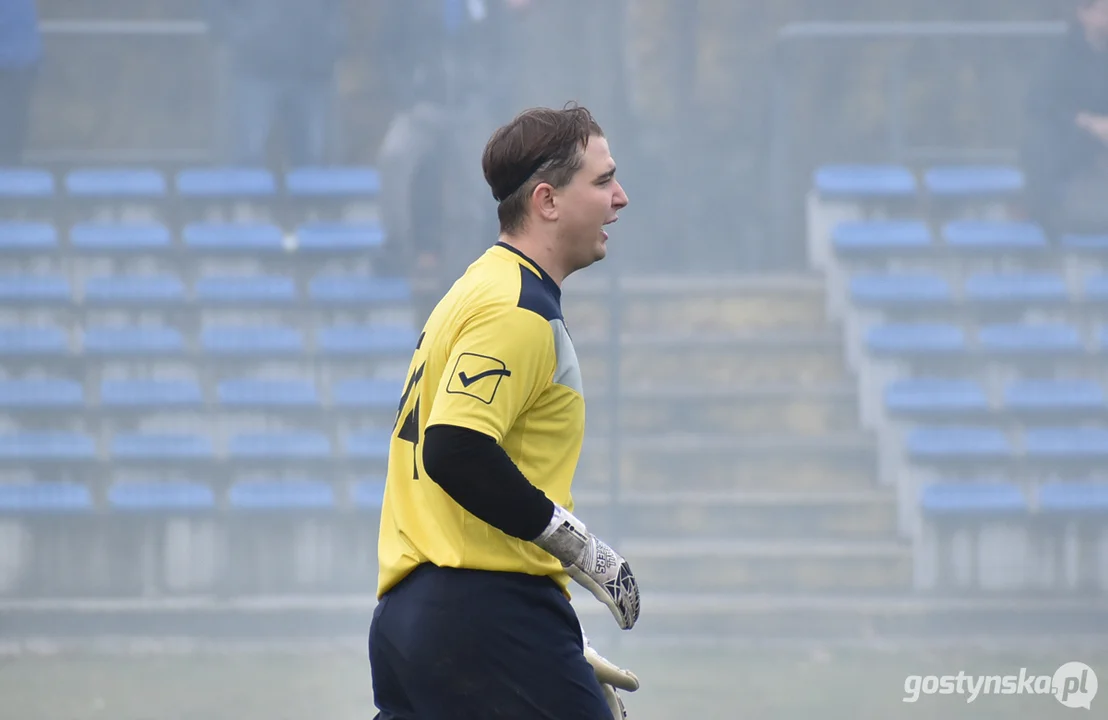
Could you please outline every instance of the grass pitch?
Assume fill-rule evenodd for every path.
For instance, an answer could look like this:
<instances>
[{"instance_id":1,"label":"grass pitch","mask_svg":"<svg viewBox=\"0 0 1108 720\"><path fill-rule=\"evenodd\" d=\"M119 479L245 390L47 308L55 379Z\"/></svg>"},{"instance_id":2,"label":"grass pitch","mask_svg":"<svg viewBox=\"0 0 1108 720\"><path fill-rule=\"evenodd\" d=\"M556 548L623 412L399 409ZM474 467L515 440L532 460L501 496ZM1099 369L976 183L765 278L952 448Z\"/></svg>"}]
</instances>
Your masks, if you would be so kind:
<instances>
[{"instance_id":1,"label":"grass pitch","mask_svg":"<svg viewBox=\"0 0 1108 720\"><path fill-rule=\"evenodd\" d=\"M634 670L644 683L640 692L624 695L630 720L725 720L771 718L786 720L889 720L895 718L1040 720L1078 716L1085 711L1064 708L1052 695L980 696L971 704L961 695L924 696L914 704L902 702L906 675L994 675L1018 674L1021 667L1036 675L1050 675L1065 662L1080 660L1100 671L1101 682L1108 681L1108 649L1068 648L1061 645L1018 651L800 648L696 649L625 644L608 650L596 643L609 658ZM131 648L126 652L9 653L0 660L0 695L4 718L18 720L370 720L374 713L366 654L350 645L256 649L213 649ZM1093 700L1088 717L1105 717L1108 690Z\"/></svg>"}]
</instances>

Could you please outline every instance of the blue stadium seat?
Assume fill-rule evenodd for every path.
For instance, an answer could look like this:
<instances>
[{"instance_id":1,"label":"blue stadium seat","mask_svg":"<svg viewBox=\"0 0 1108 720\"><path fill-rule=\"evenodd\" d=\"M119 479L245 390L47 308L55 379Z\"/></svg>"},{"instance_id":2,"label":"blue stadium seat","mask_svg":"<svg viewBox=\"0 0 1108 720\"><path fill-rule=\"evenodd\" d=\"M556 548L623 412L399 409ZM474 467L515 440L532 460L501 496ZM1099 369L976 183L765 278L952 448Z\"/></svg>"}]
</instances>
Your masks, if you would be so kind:
<instances>
[{"instance_id":1,"label":"blue stadium seat","mask_svg":"<svg viewBox=\"0 0 1108 720\"><path fill-rule=\"evenodd\" d=\"M1037 304L1064 303L1069 300L1069 293L1064 279L1059 275L1036 273L978 273L966 278L964 285L964 295L966 302L992 305L1015 304Z\"/></svg>"},{"instance_id":2,"label":"blue stadium seat","mask_svg":"<svg viewBox=\"0 0 1108 720\"><path fill-rule=\"evenodd\" d=\"M185 299L185 288L181 279L173 275L160 274L156 275L131 275L90 277L85 281L84 300L87 305L110 306L131 306L168 305L183 303Z\"/></svg>"},{"instance_id":3,"label":"blue stadium seat","mask_svg":"<svg viewBox=\"0 0 1108 720\"><path fill-rule=\"evenodd\" d=\"M334 356L361 356L402 353L414 349L418 334L414 328L404 325L342 325L322 328L317 333L317 348L322 354Z\"/></svg>"},{"instance_id":4,"label":"blue stadium seat","mask_svg":"<svg viewBox=\"0 0 1108 720\"><path fill-rule=\"evenodd\" d=\"M285 177L286 192L290 195L296 197L346 198L353 197L374 197L380 192L380 179L377 170L371 167L348 167L303 167L290 170Z\"/></svg>"},{"instance_id":5,"label":"blue stadium seat","mask_svg":"<svg viewBox=\"0 0 1108 720\"><path fill-rule=\"evenodd\" d=\"M997 428L984 426L948 426L944 427L916 427L909 432L906 441L906 446L909 456L916 461L1001 460L1007 459L1012 453L1011 443L1003 431Z\"/></svg>"},{"instance_id":6,"label":"blue stadium seat","mask_svg":"<svg viewBox=\"0 0 1108 720\"><path fill-rule=\"evenodd\" d=\"M0 275L0 303L21 304L52 304L69 303L73 298L67 277L55 275L28 275Z\"/></svg>"},{"instance_id":7,"label":"blue stadium seat","mask_svg":"<svg viewBox=\"0 0 1108 720\"><path fill-rule=\"evenodd\" d=\"M55 183L53 175L48 170L31 168L4 167L0 169L0 200L40 198L48 198L53 197L55 190Z\"/></svg>"},{"instance_id":8,"label":"blue stadium seat","mask_svg":"<svg viewBox=\"0 0 1108 720\"><path fill-rule=\"evenodd\" d=\"M1060 240L1061 247L1066 250L1074 253L1098 255L1108 252L1108 235L1063 235Z\"/></svg>"},{"instance_id":9,"label":"blue stadium seat","mask_svg":"<svg viewBox=\"0 0 1108 720\"><path fill-rule=\"evenodd\" d=\"M143 481L125 481L115 483L109 487L107 497L110 507L117 510L155 512L209 510L215 508L215 496L212 487L202 483L182 481L147 482Z\"/></svg>"},{"instance_id":10,"label":"blue stadium seat","mask_svg":"<svg viewBox=\"0 0 1108 720\"><path fill-rule=\"evenodd\" d=\"M134 253L170 250L173 243L171 233L166 226L155 223L116 223L98 222L76 224L70 229L69 238L73 248L86 253Z\"/></svg>"},{"instance_id":11,"label":"blue stadium seat","mask_svg":"<svg viewBox=\"0 0 1108 720\"><path fill-rule=\"evenodd\" d=\"M156 170L147 168L86 168L71 170L65 177L66 192L73 197L104 198L130 198L143 197L148 198L161 197L166 194L166 181L163 175Z\"/></svg>"},{"instance_id":12,"label":"blue stadium seat","mask_svg":"<svg viewBox=\"0 0 1108 720\"><path fill-rule=\"evenodd\" d=\"M960 379L916 378L892 382L886 387L884 399L886 409L893 415L936 418L940 416L959 417L986 414L990 409L990 403L984 387L976 381Z\"/></svg>"},{"instance_id":13,"label":"blue stadium seat","mask_svg":"<svg viewBox=\"0 0 1108 720\"><path fill-rule=\"evenodd\" d=\"M204 352L222 357L263 356L270 357L279 355L284 356L295 355L303 352L303 334L295 328L274 325L270 326L220 325L205 327L201 333L201 345Z\"/></svg>"},{"instance_id":14,"label":"blue stadium seat","mask_svg":"<svg viewBox=\"0 0 1108 720\"><path fill-rule=\"evenodd\" d=\"M332 223L314 222L301 225L297 230L297 248L303 251L326 252L361 252L374 249L383 245L385 237L383 227L377 223L359 222Z\"/></svg>"},{"instance_id":15,"label":"blue stadium seat","mask_svg":"<svg viewBox=\"0 0 1108 720\"><path fill-rule=\"evenodd\" d=\"M856 257L912 254L934 250L931 230L922 221L908 221L884 220L882 221L854 221L839 223L832 231L832 245L835 252L842 257Z\"/></svg>"},{"instance_id":16,"label":"blue stadium seat","mask_svg":"<svg viewBox=\"0 0 1108 720\"><path fill-rule=\"evenodd\" d=\"M91 511L94 506L91 492L86 485L67 481L42 481L34 482L0 483L0 514L28 514Z\"/></svg>"},{"instance_id":17,"label":"blue stadium seat","mask_svg":"<svg viewBox=\"0 0 1108 720\"><path fill-rule=\"evenodd\" d=\"M349 433L344 439L345 453L348 458L355 459L382 460L387 459L392 434L387 430L363 430Z\"/></svg>"},{"instance_id":18,"label":"blue stadium seat","mask_svg":"<svg viewBox=\"0 0 1108 720\"><path fill-rule=\"evenodd\" d=\"M271 172L261 168L231 167L216 167L214 168L190 168L179 171L176 176L176 187L178 195L188 198L263 198L276 195L276 182Z\"/></svg>"},{"instance_id":19,"label":"blue stadium seat","mask_svg":"<svg viewBox=\"0 0 1108 720\"><path fill-rule=\"evenodd\" d=\"M332 384L331 389L332 402L336 407L366 409L370 408L395 409L403 392L403 382L399 380L393 380L364 378L356 378L339 381Z\"/></svg>"},{"instance_id":20,"label":"blue stadium seat","mask_svg":"<svg viewBox=\"0 0 1108 720\"><path fill-rule=\"evenodd\" d=\"M851 300L859 306L885 309L926 307L931 308L940 307L953 301L953 292L946 278L937 274L915 273L895 273L887 274L857 275L851 278L850 285Z\"/></svg>"},{"instance_id":21,"label":"blue stadium seat","mask_svg":"<svg viewBox=\"0 0 1108 720\"><path fill-rule=\"evenodd\" d=\"M1013 252L1046 251L1049 246L1048 240L1041 227L1030 223L1001 221L958 220L945 224L941 230L947 248L964 252Z\"/></svg>"},{"instance_id":22,"label":"blue stadium seat","mask_svg":"<svg viewBox=\"0 0 1108 720\"><path fill-rule=\"evenodd\" d=\"M1086 301L1092 303L1104 303L1108 302L1108 274L1095 274L1085 278L1083 289L1083 296Z\"/></svg>"},{"instance_id":23,"label":"blue stadium seat","mask_svg":"<svg viewBox=\"0 0 1108 720\"><path fill-rule=\"evenodd\" d=\"M927 169L924 174L923 183L926 190L933 196L957 198L973 198L1002 196L1016 194L1023 190L1024 182L1023 174L1018 168L1003 166L968 166L938 166Z\"/></svg>"},{"instance_id":24,"label":"blue stadium seat","mask_svg":"<svg viewBox=\"0 0 1108 720\"><path fill-rule=\"evenodd\" d=\"M1052 461L1094 461L1101 462L1108 458L1108 428L1080 426L1076 427L1042 427L1028 428L1024 430L1024 445L1027 458Z\"/></svg>"},{"instance_id":25,"label":"blue stadium seat","mask_svg":"<svg viewBox=\"0 0 1108 720\"><path fill-rule=\"evenodd\" d=\"M907 167L884 165L830 165L817 168L812 181L816 190L824 198L862 199L867 198L904 198L914 196L918 190L917 179Z\"/></svg>"},{"instance_id":26,"label":"blue stadium seat","mask_svg":"<svg viewBox=\"0 0 1108 720\"><path fill-rule=\"evenodd\" d=\"M182 235L185 246L192 251L218 253L251 253L256 252L279 253L284 251L284 239L280 227L268 224L195 223L184 226Z\"/></svg>"},{"instance_id":27,"label":"blue stadium seat","mask_svg":"<svg viewBox=\"0 0 1108 720\"><path fill-rule=\"evenodd\" d=\"M84 334L83 347L86 354L105 356L160 356L177 354L184 351L184 342L180 331L172 327L160 326L138 326L105 325L86 327Z\"/></svg>"},{"instance_id":28,"label":"blue stadium seat","mask_svg":"<svg viewBox=\"0 0 1108 720\"><path fill-rule=\"evenodd\" d=\"M231 305L262 304L288 304L297 300L297 290L295 281L292 277L263 275L211 275L197 279L195 287L195 296L197 301L203 303Z\"/></svg>"},{"instance_id":29,"label":"blue stadium seat","mask_svg":"<svg viewBox=\"0 0 1108 720\"><path fill-rule=\"evenodd\" d=\"M886 324L873 327L867 332L866 343L868 351L877 355L909 357L937 357L959 355L967 351L966 333L962 328L956 325L925 323L909 323L907 324Z\"/></svg>"},{"instance_id":30,"label":"blue stadium seat","mask_svg":"<svg viewBox=\"0 0 1108 720\"><path fill-rule=\"evenodd\" d=\"M103 407L115 409L154 409L159 410L197 408L203 404L203 395L201 387L197 382L189 380L160 379L162 380L103 380L100 387L100 402Z\"/></svg>"},{"instance_id":31,"label":"blue stadium seat","mask_svg":"<svg viewBox=\"0 0 1108 720\"><path fill-rule=\"evenodd\" d=\"M231 509L246 510L295 510L332 508L335 504L335 495L333 487L327 482L312 480L244 480L233 483L228 492L228 502Z\"/></svg>"},{"instance_id":32,"label":"blue stadium seat","mask_svg":"<svg viewBox=\"0 0 1108 720\"><path fill-rule=\"evenodd\" d=\"M17 252L46 252L56 249L58 245L57 231L54 226L46 223L30 222L6 222L0 222L0 253Z\"/></svg>"},{"instance_id":33,"label":"blue stadium seat","mask_svg":"<svg viewBox=\"0 0 1108 720\"><path fill-rule=\"evenodd\" d=\"M66 356L69 351L69 340L66 332L63 328L39 325L31 326L8 326L0 326L0 357L12 358L19 357L31 357Z\"/></svg>"},{"instance_id":34,"label":"blue stadium seat","mask_svg":"<svg viewBox=\"0 0 1108 720\"><path fill-rule=\"evenodd\" d=\"M1105 515L1108 511L1108 482L1052 482L1041 485L1038 490L1039 511L1046 513L1083 514Z\"/></svg>"},{"instance_id":35,"label":"blue stadium seat","mask_svg":"<svg viewBox=\"0 0 1108 720\"><path fill-rule=\"evenodd\" d=\"M113 437L111 445L112 457L118 461L206 461L214 458L214 446L210 438L202 435L188 434L120 433Z\"/></svg>"},{"instance_id":36,"label":"blue stadium seat","mask_svg":"<svg viewBox=\"0 0 1108 720\"><path fill-rule=\"evenodd\" d=\"M67 432L32 431L0 434L0 460L8 461L33 462L85 461L96 459L96 448L94 438L78 433Z\"/></svg>"},{"instance_id":37,"label":"blue stadium seat","mask_svg":"<svg viewBox=\"0 0 1108 720\"><path fill-rule=\"evenodd\" d=\"M232 437L228 444L228 456L233 459L242 460L265 460L280 461L303 460L321 460L330 458L332 451L330 440L324 434L308 431L287 431L268 433L243 433Z\"/></svg>"},{"instance_id":38,"label":"blue stadium seat","mask_svg":"<svg viewBox=\"0 0 1108 720\"><path fill-rule=\"evenodd\" d=\"M397 302L408 302L411 298L411 285L409 279L397 277L378 277L343 274L328 274L315 276L309 284L309 296L312 301L324 304L345 305L354 305Z\"/></svg>"},{"instance_id":39,"label":"blue stadium seat","mask_svg":"<svg viewBox=\"0 0 1108 720\"><path fill-rule=\"evenodd\" d=\"M57 410L82 408L84 404L84 394L82 385L78 382L66 379L37 378L35 379L8 379L0 380L0 410Z\"/></svg>"},{"instance_id":40,"label":"blue stadium seat","mask_svg":"<svg viewBox=\"0 0 1108 720\"><path fill-rule=\"evenodd\" d=\"M313 408L319 406L319 398L314 385L311 381L250 379L233 379L220 382L217 388L217 397L220 404L226 407L239 408Z\"/></svg>"},{"instance_id":41,"label":"blue stadium seat","mask_svg":"<svg viewBox=\"0 0 1108 720\"><path fill-rule=\"evenodd\" d=\"M945 481L922 486L920 494L920 507L926 514L934 516L972 516L1025 514L1031 509L1027 498L1017 484L1007 482Z\"/></svg>"},{"instance_id":42,"label":"blue stadium seat","mask_svg":"<svg viewBox=\"0 0 1108 720\"><path fill-rule=\"evenodd\" d=\"M383 500L385 481L379 478L357 480L351 487L351 500L355 507L379 509Z\"/></svg>"},{"instance_id":43,"label":"blue stadium seat","mask_svg":"<svg viewBox=\"0 0 1108 720\"><path fill-rule=\"evenodd\" d=\"M1034 356L1073 355L1084 353L1086 348L1078 327L1064 324L1039 324L1018 323L989 325L979 328L977 338L982 351L996 354Z\"/></svg>"},{"instance_id":44,"label":"blue stadium seat","mask_svg":"<svg viewBox=\"0 0 1108 720\"><path fill-rule=\"evenodd\" d=\"M1100 384L1091 380L1031 380L1015 380L1007 386L1004 393L1004 404L1007 410L1022 413L1058 413L1075 412L1090 413L1108 410L1104 390Z\"/></svg>"}]
</instances>

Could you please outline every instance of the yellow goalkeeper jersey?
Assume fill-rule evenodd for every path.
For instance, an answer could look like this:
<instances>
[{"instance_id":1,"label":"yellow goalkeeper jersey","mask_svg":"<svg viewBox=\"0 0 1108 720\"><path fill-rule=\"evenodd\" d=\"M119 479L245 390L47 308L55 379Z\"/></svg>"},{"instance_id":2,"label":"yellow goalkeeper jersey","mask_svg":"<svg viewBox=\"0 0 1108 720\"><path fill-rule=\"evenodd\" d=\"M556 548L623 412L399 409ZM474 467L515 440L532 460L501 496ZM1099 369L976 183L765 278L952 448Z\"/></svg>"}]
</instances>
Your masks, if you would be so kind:
<instances>
[{"instance_id":1,"label":"yellow goalkeeper jersey","mask_svg":"<svg viewBox=\"0 0 1108 720\"><path fill-rule=\"evenodd\" d=\"M584 437L585 413L580 366L561 311L561 290L552 278L522 253L507 244L497 243L478 258L432 311L419 338L408 373L390 445L378 547L379 567L377 594L379 598L417 566L428 562L444 567L505 571L551 576L564 590L569 580L556 559L528 541L513 538L468 513L425 474L420 449L427 426L452 425L478 431L494 438L524 475L556 504L573 511L571 488Z\"/></svg>"}]
</instances>

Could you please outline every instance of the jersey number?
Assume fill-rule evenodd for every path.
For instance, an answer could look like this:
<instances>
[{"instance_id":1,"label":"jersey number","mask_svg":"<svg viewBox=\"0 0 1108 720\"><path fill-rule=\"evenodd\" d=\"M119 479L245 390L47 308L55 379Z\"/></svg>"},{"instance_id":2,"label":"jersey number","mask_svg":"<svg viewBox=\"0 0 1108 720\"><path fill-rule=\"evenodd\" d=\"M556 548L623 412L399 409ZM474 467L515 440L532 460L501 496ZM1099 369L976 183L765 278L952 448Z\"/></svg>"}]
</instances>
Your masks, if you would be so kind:
<instances>
[{"instance_id":1,"label":"jersey number","mask_svg":"<svg viewBox=\"0 0 1108 720\"><path fill-rule=\"evenodd\" d=\"M394 429L399 439L412 443L413 447L413 479L418 479L418 447L420 434L419 427L420 399L417 394L412 409L401 419L403 410L413 390L420 380L424 371L425 364L421 364L409 379L399 404Z\"/></svg>"}]
</instances>

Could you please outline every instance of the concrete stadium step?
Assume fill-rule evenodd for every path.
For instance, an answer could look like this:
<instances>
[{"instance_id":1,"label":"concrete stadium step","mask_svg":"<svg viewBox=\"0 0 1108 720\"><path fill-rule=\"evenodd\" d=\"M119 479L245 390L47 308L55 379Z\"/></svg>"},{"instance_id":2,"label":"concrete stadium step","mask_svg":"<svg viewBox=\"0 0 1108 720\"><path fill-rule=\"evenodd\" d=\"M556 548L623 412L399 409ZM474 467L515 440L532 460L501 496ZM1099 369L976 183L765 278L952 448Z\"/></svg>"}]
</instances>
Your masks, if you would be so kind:
<instances>
[{"instance_id":1,"label":"concrete stadium step","mask_svg":"<svg viewBox=\"0 0 1108 720\"><path fill-rule=\"evenodd\" d=\"M803 435L819 435L852 429L858 426L856 389L846 384L804 389L789 385L714 389L675 386L630 390L621 394L618 411L624 431L634 433L654 433L670 431L717 433L721 432L762 433L776 432ZM591 426L601 428L609 427L613 410L610 396L602 392L589 392L587 396L588 418Z\"/></svg>"},{"instance_id":2,"label":"concrete stadium step","mask_svg":"<svg viewBox=\"0 0 1108 720\"><path fill-rule=\"evenodd\" d=\"M730 640L839 640L856 641L911 640L931 642L993 637L1009 640L1020 638L1053 638L1059 635L1086 636L1092 628L1108 628L1108 602L1103 599L957 598L924 597L902 593L879 595L797 595L730 593L654 592L643 590L641 619L629 634L613 630L609 610L586 593L576 592L572 603L594 643L618 638L629 643L670 637L676 643L690 644L698 640L722 644Z\"/></svg>"},{"instance_id":3,"label":"concrete stadium step","mask_svg":"<svg viewBox=\"0 0 1108 720\"><path fill-rule=\"evenodd\" d=\"M883 490L861 491L832 491L818 493L755 492L706 493L677 492L624 495L619 498L618 518L614 517L609 495L574 494L577 511L594 532L603 535L660 538L664 537L786 540L791 539L825 539L878 540L892 537L896 530L894 494Z\"/></svg>"},{"instance_id":4,"label":"concrete stadium step","mask_svg":"<svg viewBox=\"0 0 1108 720\"><path fill-rule=\"evenodd\" d=\"M788 275L764 277L694 277L638 276L621 278L620 286L624 294L620 310L620 326L624 332L643 333L691 332L712 334L765 329L815 330L825 326L824 284L818 276ZM612 310L610 279L600 273L586 278L569 278L562 305L571 331L576 334L609 333Z\"/></svg>"},{"instance_id":5,"label":"concrete stadium step","mask_svg":"<svg viewBox=\"0 0 1108 720\"><path fill-rule=\"evenodd\" d=\"M773 331L710 335L676 334L624 335L621 340L620 379L623 388L629 390L671 386L711 388L769 384L802 387L821 387L843 383L848 376L840 334L831 328L801 332ZM574 335L587 395L591 388L604 388L608 382L612 349L608 339L594 335L581 337Z\"/></svg>"},{"instance_id":6,"label":"concrete stadium step","mask_svg":"<svg viewBox=\"0 0 1108 720\"><path fill-rule=\"evenodd\" d=\"M791 491L870 490L876 486L876 459L873 441L868 435L853 433L805 437L780 435L694 436L672 433L625 438L618 447L621 485L625 497L637 493L675 492ZM612 450L604 435L590 433L586 438L574 486L576 492L608 492L612 475Z\"/></svg>"},{"instance_id":7,"label":"concrete stadium step","mask_svg":"<svg viewBox=\"0 0 1108 720\"><path fill-rule=\"evenodd\" d=\"M670 640L685 645L702 642L801 640L850 641L908 640L931 642L940 640L1046 638L1068 635L1088 637L1091 629L1108 627L1108 601L1102 598L1061 599L993 598L961 599L922 597L899 593L880 595L788 595L768 593L729 593L663 592L644 588L640 620L630 633L616 630L609 611L584 590L574 587L572 604L597 647L611 647L616 638L629 643ZM352 596L259 597L236 599L203 598L106 600L64 599L0 600L0 640L11 642L53 639L102 641L108 639L188 638L192 641L258 641L364 638L376 600L371 594Z\"/></svg>"},{"instance_id":8,"label":"concrete stadium step","mask_svg":"<svg viewBox=\"0 0 1108 720\"><path fill-rule=\"evenodd\" d=\"M718 592L758 591L782 593L905 592L912 584L912 562L910 546L894 542L786 541L687 540L627 537L619 540L620 551L630 562L642 587L661 592L689 591Z\"/></svg>"}]
</instances>

